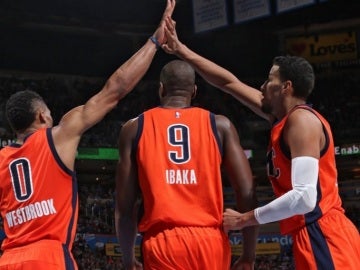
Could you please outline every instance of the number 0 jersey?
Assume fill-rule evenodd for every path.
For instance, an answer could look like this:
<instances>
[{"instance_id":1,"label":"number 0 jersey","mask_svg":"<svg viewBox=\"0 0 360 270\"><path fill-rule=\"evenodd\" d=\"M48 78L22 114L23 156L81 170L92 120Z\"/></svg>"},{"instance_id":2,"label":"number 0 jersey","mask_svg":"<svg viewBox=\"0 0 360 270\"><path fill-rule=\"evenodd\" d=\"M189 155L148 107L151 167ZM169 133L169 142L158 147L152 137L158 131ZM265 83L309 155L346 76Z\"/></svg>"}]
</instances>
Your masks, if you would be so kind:
<instances>
[{"instance_id":1,"label":"number 0 jersey","mask_svg":"<svg viewBox=\"0 0 360 270\"><path fill-rule=\"evenodd\" d=\"M30 135L22 145L13 144L4 148L0 151L0 210L6 236L2 245L3 250L27 245L42 240L57 240L71 249L76 230L78 206L77 195L77 184L74 172L65 167L58 156L54 146L50 129L41 129Z\"/></svg>"},{"instance_id":2,"label":"number 0 jersey","mask_svg":"<svg viewBox=\"0 0 360 270\"><path fill-rule=\"evenodd\" d=\"M143 232L148 230L153 226L161 226L162 228L178 226L207 226L220 227L222 222L223 199L220 164L222 159L220 144L215 125L215 115L208 111L200 108L192 107L180 109L173 109L158 107L144 112L138 119L139 128L136 147L139 183L142 191L145 213L139 225L139 230Z\"/></svg>"}]
</instances>

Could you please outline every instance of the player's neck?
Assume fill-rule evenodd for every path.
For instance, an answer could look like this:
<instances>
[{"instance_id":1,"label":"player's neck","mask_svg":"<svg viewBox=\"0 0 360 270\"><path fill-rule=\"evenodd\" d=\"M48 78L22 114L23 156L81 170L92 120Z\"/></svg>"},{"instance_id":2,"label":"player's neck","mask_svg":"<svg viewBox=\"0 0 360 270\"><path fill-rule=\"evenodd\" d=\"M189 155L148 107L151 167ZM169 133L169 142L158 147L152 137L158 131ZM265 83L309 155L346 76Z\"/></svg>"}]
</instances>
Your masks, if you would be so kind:
<instances>
[{"instance_id":1,"label":"player's neck","mask_svg":"<svg viewBox=\"0 0 360 270\"><path fill-rule=\"evenodd\" d=\"M23 144L25 139L31 134L35 132L38 129L31 127L27 129L24 132L18 133L17 134L15 143L19 144Z\"/></svg>"},{"instance_id":2,"label":"player's neck","mask_svg":"<svg viewBox=\"0 0 360 270\"><path fill-rule=\"evenodd\" d=\"M187 98L189 97L179 96L174 96L172 97L164 98L161 102L161 106L165 108L185 108L191 106L191 99Z\"/></svg>"}]
</instances>

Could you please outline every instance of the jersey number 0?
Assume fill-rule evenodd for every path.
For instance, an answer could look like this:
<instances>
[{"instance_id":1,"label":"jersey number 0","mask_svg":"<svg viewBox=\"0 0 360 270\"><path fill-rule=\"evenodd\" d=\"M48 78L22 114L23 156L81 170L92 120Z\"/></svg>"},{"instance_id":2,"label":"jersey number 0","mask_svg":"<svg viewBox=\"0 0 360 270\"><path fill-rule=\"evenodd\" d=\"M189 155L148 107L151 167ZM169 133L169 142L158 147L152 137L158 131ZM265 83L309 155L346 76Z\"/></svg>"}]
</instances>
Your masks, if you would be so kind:
<instances>
[{"instance_id":1,"label":"jersey number 0","mask_svg":"<svg viewBox=\"0 0 360 270\"><path fill-rule=\"evenodd\" d=\"M29 160L25 158L21 158L13 161L9 164L9 168L11 175L12 182L14 193L16 199L21 202L25 201L29 199L33 193L33 186L31 174L31 168Z\"/></svg>"}]
</instances>

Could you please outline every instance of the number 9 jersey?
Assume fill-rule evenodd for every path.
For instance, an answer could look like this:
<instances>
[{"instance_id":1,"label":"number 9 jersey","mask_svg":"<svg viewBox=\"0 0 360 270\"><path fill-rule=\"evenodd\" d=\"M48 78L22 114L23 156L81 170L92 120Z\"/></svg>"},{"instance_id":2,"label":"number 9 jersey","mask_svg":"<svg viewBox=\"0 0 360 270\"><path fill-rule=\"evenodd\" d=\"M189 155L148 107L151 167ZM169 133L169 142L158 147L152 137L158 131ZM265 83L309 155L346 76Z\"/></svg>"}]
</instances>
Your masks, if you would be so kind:
<instances>
[{"instance_id":1,"label":"number 9 jersey","mask_svg":"<svg viewBox=\"0 0 360 270\"><path fill-rule=\"evenodd\" d=\"M135 143L139 182L143 197L145 211L139 226L139 231L147 231L153 226L160 224L171 227L176 226L201 226L220 227L222 223L223 199L220 167L222 158L221 147L216 128L214 114L206 110L197 107L179 108L166 108L158 107L149 110L140 115L138 120L139 126L137 139Z\"/></svg>"}]
</instances>

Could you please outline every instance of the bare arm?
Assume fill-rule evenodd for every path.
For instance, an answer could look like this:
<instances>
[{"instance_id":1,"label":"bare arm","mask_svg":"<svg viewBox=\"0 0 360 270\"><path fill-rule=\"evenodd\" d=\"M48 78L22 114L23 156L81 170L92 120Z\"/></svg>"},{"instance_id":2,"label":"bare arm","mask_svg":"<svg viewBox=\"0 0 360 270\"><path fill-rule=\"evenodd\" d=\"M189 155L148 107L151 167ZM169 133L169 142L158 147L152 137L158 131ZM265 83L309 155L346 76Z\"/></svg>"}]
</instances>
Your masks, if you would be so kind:
<instances>
[{"instance_id":1,"label":"bare arm","mask_svg":"<svg viewBox=\"0 0 360 270\"><path fill-rule=\"evenodd\" d=\"M259 208L242 214L228 209L224 215L225 229L239 229L259 223L263 224L288 218L295 215L304 214L308 213L315 207L317 194L316 188L318 177L318 160L320 157L320 152L325 144L325 137L320 120L312 113L306 110L297 110L291 114L287 120L283 136L286 144L290 149L292 161L291 170L291 177L292 189L278 198Z\"/></svg>"},{"instance_id":2,"label":"bare arm","mask_svg":"<svg viewBox=\"0 0 360 270\"><path fill-rule=\"evenodd\" d=\"M185 45L179 41L175 27L175 22L169 18L166 21L166 26L165 31L167 38L167 43L161 47L169 54L174 54L191 65L201 77L205 79L207 82L216 87L231 95L253 111L253 112L270 121L272 118L261 111L261 101L263 97L262 92L247 85L240 81L234 74L211 61L201 56L190 49Z\"/></svg>"},{"instance_id":3,"label":"bare arm","mask_svg":"<svg viewBox=\"0 0 360 270\"><path fill-rule=\"evenodd\" d=\"M70 110L61 120L58 126L54 127L53 132L54 142L61 159L69 168L73 169L73 163L76 153L76 149L82 134L88 129L100 121L110 111L118 104L119 100L131 91L144 75L150 66L157 50L155 44L148 39L147 42L129 59L124 63L109 77L104 86L97 94L92 97L83 105ZM165 21L166 17L171 16L175 6L175 0L167 0L167 5L160 23L153 36L162 44L167 40L164 32Z\"/></svg>"},{"instance_id":4,"label":"bare arm","mask_svg":"<svg viewBox=\"0 0 360 270\"><path fill-rule=\"evenodd\" d=\"M137 120L129 120L122 128L119 138L119 152L120 158L117 165L116 178L116 194L115 217L115 223L116 233L122 252L125 269L134 269L136 262L134 251L135 240L137 233L137 215L138 209L137 200L140 194L140 190L138 184L136 160L135 153L132 152L132 143L137 131Z\"/></svg>"},{"instance_id":5,"label":"bare arm","mask_svg":"<svg viewBox=\"0 0 360 270\"><path fill-rule=\"evenodd\" d=\"M236 197L237 209L242 212L254 209L257 205L254 183L250 165L242 147L241 147L237 131L229 119L219 115L215 117L218 129L221 133L224 151L223 164L229 177L232 186L235 192ZM255 259L255 251L258 233L258 226L252 226L243 230L244 247L242 256L236 265L244 264L245 263L253 266Z\"/></svg>"},{"instance_id":6,"label":"bare arm","mask_svg":"<svg viewBox=\"0 0 360 270\"><path fill-rule=\"evenodd\" d=\"M291 114L287 120L284 132L284 141L288 146L290 150L291 156L293 158L301 156L309 156L318 159L320 158L320 152L325 144L325 137L322 125L319 119L311 112L307 110L296 110Z\"/></svg>"}]
</instances>

